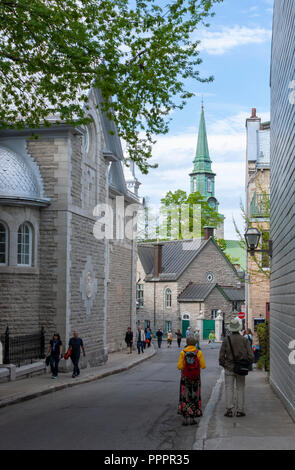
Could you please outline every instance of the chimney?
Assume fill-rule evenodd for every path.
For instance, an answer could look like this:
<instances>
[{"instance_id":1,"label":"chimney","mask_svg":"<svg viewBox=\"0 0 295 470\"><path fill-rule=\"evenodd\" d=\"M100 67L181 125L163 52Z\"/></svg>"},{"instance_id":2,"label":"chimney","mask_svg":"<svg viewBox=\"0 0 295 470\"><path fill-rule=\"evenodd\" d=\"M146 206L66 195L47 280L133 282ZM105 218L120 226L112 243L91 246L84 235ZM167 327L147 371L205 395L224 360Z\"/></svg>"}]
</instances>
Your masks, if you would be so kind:
<instances>
[{"instance_id":1,"label":"chimney","mask_svg":"<svg viewBox=\"0 0 295 470\"><path fill-rule=\"evenodd\" d=\"M154 245L154 277L158 279L159 275L162 271L162 252L163 244L159 243L155 244Z\"/></svg>"},{"instance_id":2,"label":"chimney","mask_svg":"<svg viewBox=\"0 0 295 470\"><path fill-rule=\"evenodd\" d=\"M257 117L256 114L256 108L252 108L252 114L251 118L256 118Z\"/></svg>"},{"instance_id":3,"label":"chimney","mask_svg":"<svg viewBox=\"0 0 295 470\"><path fill-rule=\"evenodd\" d=\"M212 227L207 226L205 227L204 228L204 240L208 240L211 236L213 239L214 233L214 228Z\"/></svg>"}]
</instances>

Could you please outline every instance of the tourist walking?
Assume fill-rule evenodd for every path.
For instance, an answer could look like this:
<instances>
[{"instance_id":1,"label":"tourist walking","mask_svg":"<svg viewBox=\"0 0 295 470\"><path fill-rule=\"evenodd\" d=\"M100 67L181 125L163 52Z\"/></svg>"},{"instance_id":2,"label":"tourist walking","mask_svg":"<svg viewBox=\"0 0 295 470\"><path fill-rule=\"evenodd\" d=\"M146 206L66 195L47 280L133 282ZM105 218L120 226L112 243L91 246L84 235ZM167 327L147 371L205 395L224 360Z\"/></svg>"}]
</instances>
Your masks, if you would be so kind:
<instances>
[{"instance_id":1,"label":"tourist walking","mask_svg":"<svg viewBox=\"0 0 295 470\"><path fill-rule=\"evenodd\" d=\"M196 329L195 330L194 334L196 341L196 347L198 350L201 349L200 346L200 330Z\"/></svg>"},{"instance_id":2,"label":"tourist walking","mask_svg":"<svg viewBox=\"0 0 295 470\"><path fill-rule=\"evenodd\" d=\"M133 332L132 332L130 327L128 327L125 337L125 341L127 346L127 349L129 349L128 354L130 353L130 354L132 353L133 339Z\"/></svg>"},{"instance_id":3,"label":"tourist walking","mask_svg":"<svg viewBox=\"0 0 295 470\"><path fill-rule=\"evenodd\" d=\"M146 343L148 347L148 349L151 345L151 341L152 337L151 330L148 328L147 327L145 338L146 336Z\"/></svg>"},{"instance_id":4,"label":"tourist walking","mask_svg":"<svg viewBox=\"0 0 295 470\"><path fill-rule=\"evenodd\" d=\"M138 354L142 353L140 352L144 353L145 338L145 334L141 326L138 327L137 340L137 344Z\"/></svg>"},{"instance_id":5,"label":"tourist walking","mask_svg":"<svg viewBox=\"0 0 295 470\"><path fill-rule=\"evenodd\" d=\"M83 341L79 336L77 331L74 331L73 336L70 340L69 343L69 347L71 351L71 360L73 364L73 369L72 378L74 378L80 375L79 363L81 350L82 349L83 354L84 358L86 354L84 346Z\"/></svg>"},{"instance_id":6,"label":"tourist walking","mask_svg":"<svg viewBox=\"0 0 295 470\"><path fill-rule=\"evenodd\" d=\"M190 336L191 334L191 327L189 326L186 331L186 337Z\"/></svg>"},{"instance_id":7,"label":"tourist walking","mask_svg":"<svg viewBox=\"0 0 295 470\"><path fill-rule=\"evenodd\" d=\"M183 415L183 425L188 425L188 418L190 418L190 425L197 424L196 419L197 418L202 416L201 387L201 369L206 369L206 364L202 352L195 347L196 343L196 339L192 334L186 338L187 347L182 351L181 351L177 367L181 371L179 403L178 408L178 414Z\"/></svg>"},{"instance_id":8,"label":"tourist walking","mask_svg":"<svg viewBox=\"0 0 295 470\"><path fill-rule=\"evenodd\" d=\"M236 410L236 416L241 417L245 416L245 377L248 373L249 365L253 363L253 355L249 340L243 337L240 333L242 326L238 317L232 319L229 326L230 335L224 339L220 350L219 359L219 363L225 370L225 386L226 408L225 416L230 417L234 417L234 407ZM237 403L235 408L234 398L235 386L237 393Z\"/></svg>"},{"instance_id":9,"label":"tourist walking","mask_svg":"<svg viewBox=\"0 0 295 470\"><path fill-rule=\"evenodd\" d=\"M163 336L163 331L160 329L158 329L156 333L158 344L158 348L162 348L161 347Z\"/></svg>"},{"instance_id":10,"label":"tourist walking","mask_svg":"<svg viewBox=\"0 0 295 470\"><path fill-rule=\"evenodd\" d=\"M213 329L209 335L209 339L210 347L212 350L214 347L214 345L216 338L214 330Z\"/></svg>"},{"instance_id":11,"label":"tourist walking","mask_svg":"<svg viewBox=\"0 0 295 470\"><path fill-rule=\"evenodd\" d=\"M168 348L170 348L172 346L173 336L172 332L170 331L169 330L167 338Z\"/></svg>"},{"instance_id":12,"label":"tourist walking","mask_svg":"<svg viewBox=\"0 0 295 470\"><path fill-rule=\"evenodd\" d=\"M50 340L46 357L49 357L49 361L51 369L53 379L56 379L58 375L58 368L59 362L62 357L62 343L60 339L60 335L56 332L53 336L52 340Z\"/></svg>"},{"instance_id":13,"label":"tourist walking","mask_svg":"<svg viewBox=\"0 0 295 470\"><path fill-rule=\"evenodd\" d=\"M181 345L182 338L182 334L179 328L176 334L177 338L177 343L179 348Z\"/></svg>"}]
</instances>

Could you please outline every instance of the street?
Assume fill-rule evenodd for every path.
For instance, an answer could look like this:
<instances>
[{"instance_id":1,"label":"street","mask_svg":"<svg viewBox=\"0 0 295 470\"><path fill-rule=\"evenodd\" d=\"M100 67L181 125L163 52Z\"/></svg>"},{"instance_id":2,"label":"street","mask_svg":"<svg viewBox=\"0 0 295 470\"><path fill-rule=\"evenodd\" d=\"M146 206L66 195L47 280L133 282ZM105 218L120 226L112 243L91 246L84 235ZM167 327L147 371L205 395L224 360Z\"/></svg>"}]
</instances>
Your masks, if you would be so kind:
<instances>
[{"instance_id":1,"label":"street","mask_svg":"<svg viewBox=\"0 0 295 470\"><path fill-rule=\"evenodd\" d=\"M179 386L179 373L177 365L180 350L174 340L171 350L167 348L166 342L153 358L125 372L93 382L47 395L2 409L0 413L1 450L28 449L107 450L190 450L195 440L196 426L182 427L182 419L177 413ZM215 344L215 349L211 350L208 344L203 343L202 348L208 368L202 372L202 401L204 410L220 372L218 361L219 346Z\"/></svg>"}]
</instances>

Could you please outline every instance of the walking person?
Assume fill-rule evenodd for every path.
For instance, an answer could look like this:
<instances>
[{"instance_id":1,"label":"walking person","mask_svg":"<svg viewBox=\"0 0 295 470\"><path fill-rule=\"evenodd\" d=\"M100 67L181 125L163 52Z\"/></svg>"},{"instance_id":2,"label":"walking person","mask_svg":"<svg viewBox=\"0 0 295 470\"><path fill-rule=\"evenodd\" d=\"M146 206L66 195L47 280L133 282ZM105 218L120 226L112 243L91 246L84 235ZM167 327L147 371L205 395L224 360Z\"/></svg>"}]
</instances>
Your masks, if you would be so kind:
<instances>
[{"instance_id":1,"label":"walking person","mask_svg":"<svg viewBox=\"0 0 295 470\"><path fill-rule=\"evenodd\" d=\"M140 354L140 352L144 353L145 338L145 334L141 326L138 327L137 340L137 344L138 354Z\"/></svg>"},{"instance_id":2,"label":"walking person","mask_svg":"<svg viewBox=\"0 0 295 470\"><path fill-rule=\"evenodd\" d=\"M253 334L251 330L252 329L247 329L244 336L246 338L249 340L252 352L253 352ZM251 362L251 365L249 367L249 371L253 371L253 365Z\"/></svg>"},{"instance_id":3,"label":"walking person","mask_svg":"<svg viewBox=\"0 0 295 470\"><path fill-rule=\"evenodd\" d=\"M196 347L199 351L201 349L200 346L200 330L196 329L195 330L194 334L196 341Z\"/></svg>"},{"instance_id":4,"label":"walking person","mask_svg":"<svg viewBox=\"0 0 295 470\"><path fill-rule=\"evenodd\" d=\"M169 349L172 345L173 338L173 334L172 334L171 330L169 330L167 338L168 347Z\"/></svg>"},{"instance_id":5,"label":"walking person","mask_svg":"<svg viewBox=\"0 0 295 470\"><path fill-rule=\"evenodd\" d=\"M214 345L216 338L214 330L213 329L209 335L209 339L210 347L212 349L214 349Z\"/></svg>"},{"instance_id":6,"label":"walking person","mask_svg":"<svg viewBox=\"0 0 295 470\"><path fill-rule=\"evenodd\" d=\"M146 336L146 343L148 347L148 349L151 345L151 337L152 339L151 330L148 328L147 327L145 338Z\"/></svg>"},{"instance_id":7,"label":"walking person","mask_svg":"<svg viewBox=\"0 0 295 470\"><path fill-rule=\"evenodd\" d=\"M183 422L182 424L186 426L188 423L188 418L190 418L190 425L198 424L195 419L202 416L201 387L201 369L206 369L206 364L202 352L195 347L196 343L196 339L192 334L186 338L186 348L182 351L181 351L177 367L181 372L179 401L178 410L178 414L183 415Z\"/></svg>"},{"instance_id":8,"label":"walking person","mask_svg":"<svg viewBox=\"0 0 295 470\"><path fill-rule=\"evenodd\" d=\"M176 334L177 338L177 343L179 348L181 345L182 338L182 334L179 328Z\"/></svg>"},{"instance_id":9,"label":"walking person","mask_svg":"<svg viewBox=\"0 0 295 470\"><path fill-rule=\"evenodd\" d=\"M129 349L128 354L130 353L130 354L132 353L133 339L133 332L132 332L130 327L128 327L125 337L125 341L127 346L127 349Z\"/></svg>"},{"instance_id":10,"label":"walking person","mask_svg":"<svg viewBox=\"0 0 295 470\"><path fill-rule=\"evenodd\" d=\"M234 392L236 387L237 394L236 417L241 417L245 416L245 377L248 372L249 365L253 363L253 355L249 340L243 337L240 333L242 326L240 321L237 317L231 320L229 327L230 335L224 339L220 350L219 359L219 363L225 370L225 377L226 417L233 417L234 413ZM246 375L241 375L242 373Z\"/></svg>"},{"instance_id":11,"label":"walking person","mask_svg":"<svg viewBox=\"0 0 295 470\"><path fill-rule=\"evenodd\" d=\"M162 348L161 347L163 336L163 331L160 329L158 329L156 333L158 344L158 348Z\"/></svg>"},{"instance_id":12,"label":"walking person","mask_svg":"<svg viewBox=\"0 0 295 470\"><path fill-rule=\"evenodd\" d=\"M59 362L62 357L62 343L60 339L60 335L57 333L55 333L50 341L46 357L49 357L50 364L52 375L52 379L56 379L58 375L58 368Z\"/></svg>"},{"instance_id":13,"label":"walking person","mask_svg":"<svg viewBox=\"0 0 295 470\"><path fill-rule=\"evenodd\" d=\"M191 327L189 326L186 331L186 337L190 336L191 334Z\"/></svg>"},{"instance_id":14,"label":"walking person","mask_svg":"<svg viewBox=\"0 0 295 470\"><path fill-rule=\"evenodd\" d=\"M71 351L71 357L70 355L73 365L73 369L72 378L74 378L80 375L79 362L81 350L82 349L83 354L84 358L86 354L84 346L83 341L79 336L77 331L74 331L73 336L70 340L69 343L69 347Z\"/></svg>"}]
</instances>

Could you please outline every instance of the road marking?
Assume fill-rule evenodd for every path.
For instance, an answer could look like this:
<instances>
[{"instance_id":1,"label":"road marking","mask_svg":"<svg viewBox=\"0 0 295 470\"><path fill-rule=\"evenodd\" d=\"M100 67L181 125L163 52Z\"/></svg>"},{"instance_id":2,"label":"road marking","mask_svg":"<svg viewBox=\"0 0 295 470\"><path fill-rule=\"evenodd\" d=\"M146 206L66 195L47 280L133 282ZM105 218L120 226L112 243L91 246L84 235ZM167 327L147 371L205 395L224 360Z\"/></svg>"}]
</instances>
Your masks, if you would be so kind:
<instances>
[{"instance_id":1,"label":"road marking","mask_svg":"<svg viewBox=\"0 0 295 470\"><path fill-rule=\"evenodd\" d=\"M224 369L223 369L218 380L217 381L213 389L209 400L207 404L202 418L200 418L200 424L198 427L195 438L195 442L193 446L192 450L204 450L205 444L207 437L208 427L220 396L220 392L222 385L224 381Z\"/></svg>"}]
</instances>

